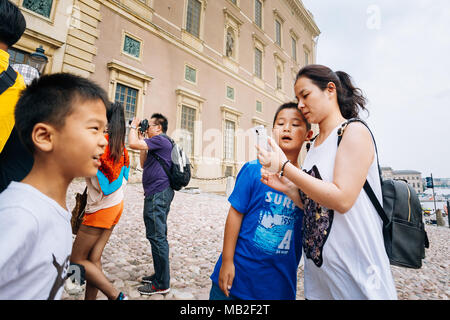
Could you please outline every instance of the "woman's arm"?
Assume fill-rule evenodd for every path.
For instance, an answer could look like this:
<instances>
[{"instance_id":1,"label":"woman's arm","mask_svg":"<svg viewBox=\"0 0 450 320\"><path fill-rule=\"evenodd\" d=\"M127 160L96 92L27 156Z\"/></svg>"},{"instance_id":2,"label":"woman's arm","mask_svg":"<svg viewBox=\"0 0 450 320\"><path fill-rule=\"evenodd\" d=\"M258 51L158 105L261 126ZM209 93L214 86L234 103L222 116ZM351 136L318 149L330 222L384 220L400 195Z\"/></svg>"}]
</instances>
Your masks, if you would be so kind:
<instances>
[{"instance_id":1,"label":"woman's arm","mask_svg":"<svg viewBox=\"0 0 450 320\"><path fill-rule=\"evenodd\" d=\"M235 274L234 259L235 248L243 218L243 214L239 212L231 205L229 211L227 218L225 226L224 237L223 249L222 254L222 265L220 269L219 276L219 286L228 298Z\"/></svg>"},{"instance_id":2,"label":"woman's arm","mask_svg":"<svg viewBox=\"0 0 450 320\"><path fill-rule=\"evenodd\" d=\"M347 212L354 204L363 187L371 164L374 158L374 145L370 133L364 125L360 123L351 123L346 129L336 155L334 171L333 182L325 182L319 179L315 178L296 168L291 164L286 165L284 171L284 176L290 180L314 201L326 207L337 211L343 213ZM275 153L281 158L285 155L280 155L281 150L278 146L274 147L271 143ZM270 164L270 158L274 156L262 155L266 161L265 166ZM265 175L262 181L265 183L270 180Z\"/></svg>"}]
</instances>

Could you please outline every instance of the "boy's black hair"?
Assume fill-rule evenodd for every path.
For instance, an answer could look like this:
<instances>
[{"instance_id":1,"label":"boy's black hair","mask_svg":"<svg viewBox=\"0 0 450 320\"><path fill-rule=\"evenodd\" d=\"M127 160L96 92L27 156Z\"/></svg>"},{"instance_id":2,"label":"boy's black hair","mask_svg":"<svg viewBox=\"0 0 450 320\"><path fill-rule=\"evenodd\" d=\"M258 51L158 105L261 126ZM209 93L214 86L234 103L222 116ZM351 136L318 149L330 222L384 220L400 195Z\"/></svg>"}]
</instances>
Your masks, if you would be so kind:
<instances>
[{"instance_id":1,"label":"boy's black hair","mask_svg":"<svg viewBox=\"0 0 450 320\"><path fill-rule=\"evenodd\" d=\"M165 134L167 132L168 126L168 121L166 117L159 113L155 113L150 117L153 119L155 119L155 123L161 125L162 129L162 132Z\"/></svg>"},{"instance_id":2,"label":"boy's black hair","mask_svg":"<svg viewBox=\"0 0 450 320\"><path fill-rule=\"evenodd\" d=\"M15 109L15 125L21 139L26 148L33 153L35 148L31 136L32 130L37 123L47 123L52 125L59 129L63 127L65 123L65 119L71 114L74 109L75 103L82 101L100 99L105 105L106 110L110 107L110 103L106 93L102 88L90 80L70 73L55 73L57 74L44 75L36 79L22 92Z\"/></svg>"},{"instance_id":3,"label":"boy's black hair","mask_svg":"<svg viewBox=\"0 0 450 320\"><path fill-rule=\"evenodd\" d=\"M26 22L24 17L19 8L13 3L8 0L0 0L0 42L6 44L9 48L16 43L20 39L24 32L26 27Z\"/></svg>"},{"instance_id":4,"label":"boy's black hair","mask_svg":"<svg viewBox=\"0 0 450 320\"><path fill-rule=\"evenodd\" d=\"M286 109L297 109L301 115L302 118L306 125L306 127L308 131L311 130L311 125L306 119L300 109L298 109L298 104L294 102L290 102L282 105L278 108L275 114L273 122L273 126L275 126L275 123L279 113L283 110Z\"/></svg>"}]
</instances>

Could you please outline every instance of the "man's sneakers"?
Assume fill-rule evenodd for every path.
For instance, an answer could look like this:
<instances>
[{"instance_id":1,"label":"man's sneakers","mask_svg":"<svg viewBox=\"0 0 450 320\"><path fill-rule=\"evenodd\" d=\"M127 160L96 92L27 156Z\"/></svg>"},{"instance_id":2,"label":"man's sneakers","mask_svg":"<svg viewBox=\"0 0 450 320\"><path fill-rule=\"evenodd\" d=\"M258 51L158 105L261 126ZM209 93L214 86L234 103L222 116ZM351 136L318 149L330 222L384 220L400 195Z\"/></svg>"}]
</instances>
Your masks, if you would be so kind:
<instances>
[{"instance_id":1,"label":"man's sneakers","mask_svg":"<svg viewBox=\"0 0 450 320\"><path fill-rule=\"evenodd\" d=\"M164 289L158 289L151 283L146 283L145 285L140 287L137 289L139 293L144 295L163 294L168 293L170 290L170 288ZM144 279L143 280L144 282Z\"/></svg>"}]
</instances>

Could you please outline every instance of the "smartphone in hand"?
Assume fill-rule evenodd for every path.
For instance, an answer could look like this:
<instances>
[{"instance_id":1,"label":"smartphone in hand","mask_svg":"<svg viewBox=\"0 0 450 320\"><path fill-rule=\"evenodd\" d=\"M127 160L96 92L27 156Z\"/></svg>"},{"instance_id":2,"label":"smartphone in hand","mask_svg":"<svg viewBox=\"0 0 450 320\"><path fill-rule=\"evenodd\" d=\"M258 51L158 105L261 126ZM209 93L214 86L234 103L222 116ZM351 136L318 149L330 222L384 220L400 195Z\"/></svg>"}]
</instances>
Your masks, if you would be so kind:
<instances>
[{"instance_id":1,"label":"smartphone in hand","mask_svg":"<svg viewBox=\"0 0 450 320\"><path fill-rule=\"evenodd\" d=\"M260 125L253 128L254 132L255 132L257 144L260 148L265 150L270 151L270 149L268 143L268 139L267 132L266 128L262 125Z\"/></svg>"}]
</instances>

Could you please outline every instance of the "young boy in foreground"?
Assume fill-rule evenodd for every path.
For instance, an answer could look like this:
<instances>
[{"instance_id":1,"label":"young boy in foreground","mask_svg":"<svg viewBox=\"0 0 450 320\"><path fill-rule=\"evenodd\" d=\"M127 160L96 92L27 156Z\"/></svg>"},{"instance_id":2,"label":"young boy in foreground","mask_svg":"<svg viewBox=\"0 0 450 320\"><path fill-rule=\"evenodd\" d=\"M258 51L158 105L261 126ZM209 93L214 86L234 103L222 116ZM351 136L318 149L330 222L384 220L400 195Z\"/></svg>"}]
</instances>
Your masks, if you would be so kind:
<instances>
[{"instance_id":1,"label":"young boy in foreground","mask_svg":"<svg viewBox=\"0 0 450 320\"><path fill-rule=\"evenodd\" d=\"M15 110L16 127L20 137L25 146L33 155L34 163L30 173L20 182L11 182L6 190L0 194L0 299L60 299L68 267L72 247L71 216L66 207L66 193L69 185L75 177L94 176L100 164L99 159L107 143L103 133L107 122L106 107L109 103L107 96L103 89L89 80L71 74L61 73L43 76L35 81L22 93Z\"/></svg>"}]
</instances>

